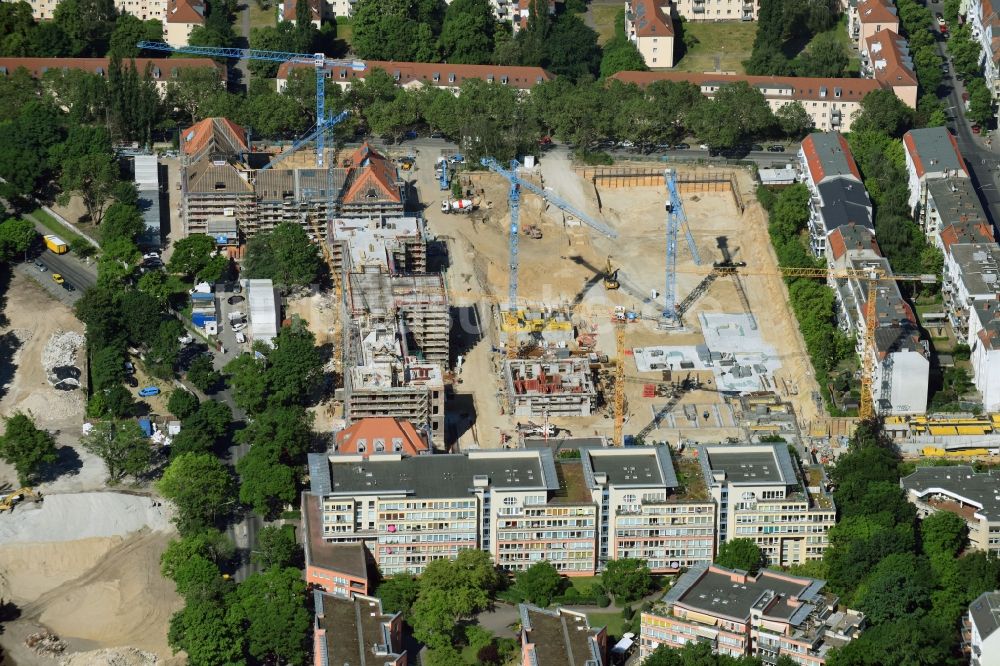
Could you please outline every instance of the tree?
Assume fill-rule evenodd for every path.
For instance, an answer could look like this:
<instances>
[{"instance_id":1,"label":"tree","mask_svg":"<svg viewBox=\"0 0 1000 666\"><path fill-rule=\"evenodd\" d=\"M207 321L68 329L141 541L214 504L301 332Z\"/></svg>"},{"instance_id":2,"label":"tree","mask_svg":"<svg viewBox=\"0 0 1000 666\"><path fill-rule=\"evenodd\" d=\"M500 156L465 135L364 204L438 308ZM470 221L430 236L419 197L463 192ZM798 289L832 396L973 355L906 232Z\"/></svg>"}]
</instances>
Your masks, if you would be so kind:
<instances>
[{"instance_id":1,"label":"tree","mask_svg":"<svg viewBox=\"0 0 1000 666\"><path fill-rule=\"evenodd\" d=\"M139 292L148 296L156 302L160 307L167 305L170 297L173 293L173 289L168 275L164 271L154 270L142 274L137 282L136 287Z\"/></svg>"},{"instance_id":2,"label":"tree","mask_svg":"<svg viewBox=\"0 0 1000 666\"><path fill-rule=\"evenodd\" d=\"M319 349L315 346L315 336L301 321L291 326L282 327L273 341L275 347L268 356L268 365L266 376L269 398L281 404L290 405L303 403L315 389L321 377L323 362Z\"/></svg>"},{"instance_id":3,"label":"tree","mask_svg":"<svg viewBox=\"0 0 1000 666\"><path fill-rule=\"evenodd\" d=\"M423 3L406 0L358 0L352 12L353 32L351 47L358 57L366 60L438 62L435 35L439 33L443 4L437 0L427 0ZM421 9L422 4L432 9Z\"/></svg>"},{"instance_id":4,"label":"tree","mask_svg":"<svg viewBox=\"0 0 1000 666\"><path fill-rule=\"evenodd\" d=\"M766 132L775 125L775 117L762 93L743 81L732 84L728 84L720 87L714 98L696 107L692 117L692 127L698 136L712 147L720 149L731 148Z\"/></svg>"},{"instance_id":5,"label":"tree","mask_svg":"<svg viewBox=\"0 0 1000 666\"><path fill-rule=\"evenodd\" d=\"M238 587L236 597L236 610L244 620L248 653L257 660L300 665L305 663L307 654L306 637L311 621L311 615L305 608L305 584L298 569L275 567L249 577Z\"/></svg>"},{"instance_id":6,"label":"tree","mask_svg":"<svg viewBox=\"0 0 1000 666\"><path fill-rule=\"evenodd\" d=\"M253 507L255 512L268 516L276 514L284 504L292 503L296 497L296 470L281 462L279 452L271 447L259 446L252 448L237 464L237 471L241 480L239 495L240 501Z\"/></svg>"},{"instance_id":7,"label":"tree","mask_svg":"<svg viewBox=\"0 0 1000 666\"><path fill-rule=\"evenodd\" d=\"M238 356L227 364L224 369L236 403L242 409L250 413L258 413L264 410L268 395L268 384L266 358L257 358L256 354L246 354ZM263 354L271 352L260 352Z\"/></svg>"},{"instance_id":8,"label":"tree","mask_svg":"<svg viewBox=\"0 0 1000 666\"><path fill-rule=\"evenodd\" d=\"M490 62L494 47L494 35L499 27L489 0L456 0L447 7L440 37L441 48L448 62L455 64L486 64Z\"/></svg>"},{"instance_id":9,"label":"tree","mask_svg":"<svg viewBox=\"0 0 1000 666\"><path fill-rule=\"evenodd\" d=\"M206 666L229 666L233 664L245 663L244 656L246 638L238 619L228 612L225 606L217 602L200 600L188 600L183 608L171 617L168 635L168 642L175 651L184 650L190 663Z\"/></svg>"},{"instance_id":10,"label":"tree","mask_svg":"<svg viewBox=\"0 0 1000 666\"><path fill-rule=\"evenodd\" d=\"M111 36L108 55L113 55L123 58L134 58L140 56L140 50L137 45L139 41L163 41L163 25L158 19L142 20L135 16L127 13L123 13L117 17Z\"/></svg>"},{"instance_id":11,"label":"tree","mask_svg":"<svg viewBox=\"0 0 1000 666\"><path fill-rule=\"evenodd\" d=\"M135 206L116 202L109 206L105 214L100 228L101 238L104 243L119 239L125 239L131 242L135 242L136 238L145 230L145 224L141 213Z\"/></svg>"},{"instance_id":12,"label":"tree","mask_svg":"<svg viewBox=\"0 0 1000 666\"><path fill-rule=\"evenodd\" d=\"M275 26L268 26L253 28L250 33L250 44L252 49L288 52L297 52L296 39L296 26L290 22L282 20ZM277 74L280 63L257 60L250 60L248 66L252 75L267 78L274 78ZM308 10L309 2L296 3L296 11L302 5Z\"/></svg>"},{"instance_id":13,"label":"tree","mask_svg":"<svg viewBox=\"0 0 1000 666\"><path fill-rule=\"evenodd\" d=\"M601 51L597 43L597 33L584 22L577 14L565 12L556 19L546 42L546 50L545 62L546 68L556 74L579 80L586 76L596 76L600 73Z\"/></svg>"},{"instance_id":14,"label":"tree","mask_svg":"<svg viewBox=\"0 0 1000 666\"><path fill-rule=\"evenodd\" d=\"M181 561L172 554L171 559L160 565L166 575L174 581L177 593L186 598L189 603L198 600L215 601L220 600L226 593L230 585L222 576L220 569L209 557L199 553L193 553Z\"/></svg>"},{"instance_id":15,"label":"tree","mask_svg":"<svg viewBox=\"0 0 1000 666\"><path fill-rule=\"evenodd\" d=\"M172 580L176 580L177 576L176 571L194 556L201 556L218 566L222 563L231 559L235 552L235 545L226 535L216 529L204 529L190 534L170 542L161 557L161 573Z\"/></svg>"},{"instance_id":16,"label":"tree","mask_svg":"<svg viewBox=\"0 0 1000 666\"><path fill-rule=\"evenodd\" d=\"M616 36L603 46L603 53L600 63L600 77L606 79L621 71L647 71L648 68L643 57L634 44L623 35Z\"/></svg>"},{"instance_id":17,"label":"tree","mask_svg":"<svg viewBox=\"0 0 1000 666\"><path fill-rule=\"evenodd\" d=\"M467 663L459 651L454 647L450 645L443 646L428 650L426 654L426 660L427 666L463 666Z\"/></svg>"},{"instance_id":18,"label":"tree","mask_svg":"<svg viewBox=\"0 0 1000 666\"><path fill-rule=\"evenodd\" d=\"M409 617L413 606L418 596L420 588L420 583L414 576L404 573L399 573L384 579L377 588L376 595L382 602L385 612L400 612L405 617Z\"/></svg>"},{"instance_id":19,"label":"tree","mask_svg":"<svg viewBox=\"0 0 1000 666\"><path fill-rule=\"evenodd\" d=\"M838 37L832 33L824 33L816 37L811 44L809 50L799 55L794 64L796 75L806 77L843 77L849 63L849 57L847 51Z\"/></svg>"},{"instance_id":20,"label":"tree","mask_svg":"<svg viewBox=\"0 0 1000 666\"><path fill-rule=\"evenodd\" d=\"M109 290L120 290L126 281L130 279L135 272L141 259L141 253L135 244L125 238L118 238L102 246L103 252L98 260L98 285Z\"/></svg>"},{"instance_id":21,"label":"tree","mask_svg":"<svg viewBox=\"0 0 1000 666\"><path fill-rule=\"evenodd\" d=\"M200 403L199 399L192 393L183 389L175 389L170 395L168 400L167 407L171 414L180 419L184 419L197 411Z\"/></svg>"},{"instance_id":22,"label":"tree","mask_svg":"<svg viewBox=\"0 0 1000 666\"><path fill-rule=\"evenodd\" d=\"M316 244L311 242L303 227L296 223L283 223L278 225L270 232L254 236L248 243L247 254L244 264L244 273L249 278L259 278L272 279L275 283L289 287L310 285L316 281L321 265L321 261Z\"/></svg>"},{"instance_id":23,"label":"tree","mask_svg":"<svg viewBox=\"0 0 1000 666\"><path fill-rule=\"evenodd\" d=\"M62 205L68 203L70 195L75 194L80 196L86 209L89 220L98 226L102 221L105 205L109 200L118 177L118 168L110 152L88 152L81 154L64 150L65 156L60 160L61 172L59 184L63 192L58 199Z\"/></svg>"},{"instance_id":24,"label":"tree","mask_svg":"<svg viewBox=\"0 0 1000 666\"><path fill-rule=\"evenodd\" d=\"M813 127L813 121L804 107L801 102L796 101L786 104L779 108L775 115L782 133L789 138L798 140L804 137Z\"/></svg>"},{"instance_id":25,"label":"tree","mask_svg":"<svg viewBox=\"0 0 1000 666\"><path fill-rule=\"evenodd\" d=\"M470 617L486 608L500 581L498 574L487 553L476 549L465 549L460 551L455 560L437 559L428 564L420 580L420 592L410 614L410 621L416 638L432 649L446 648L452 646L459 621Z\"/></svg>"},{"instance_id":26,"label":"tree","mask_svg":"<svg viewBox=\"0 0 1000 666\"><path fill-rule=\"evenodd\" d=\"M70 53L73 57L98 57L107 53L110 37L115 24L116 8L113 0L70 0L64 4L60 2L53 13L52 23L58 26L68 41Z\"/></svg>"},{"instance_id":27,"label":"tree","mask_svg":"<svg viewBox=\"0 0 1000 666\"><path fill-rule=\"evenodd\" d=\"M755 575L763 563L763 553L753 540L748 538L738 538L723 543L715 560L716 564L733 569L740 569Z\"/></svg>"},{"instance_id":28,"label":"tree","mask_svg":"<svg viewBox=\"0 0 1000 666\"><path fill-rule=\"evenodd\" d=\"M982 78L976 78L971 80L967 86L967 90L969 94L969 109L967 114L970 119L981 126L985 126L990 123L994 116L993 101L987 86Z\"/></svg>"},{"instance_id":29,"label":"tree","mask_svg":"<svg viewBox=\"0 0 1000 666\"><path fill-rule=\"evenodd\" d=\"M634 558L623 558L609 561L602 576L602 582L606 590L620 603L627 603L641 599L649 590L652 584L651 572L644 561Z\"/></svg>"},{"instance_id":30,"label":"tree","mask_svg":"<svg viewBox=\"0 0 1000 666\"><path fill-rule=\"evenodd\" d=\"M890 90L880 90L873 91L864 97L861 102L861 109L855 117L852 124L852 134L868 131L880 132L896 138L900 137L912 125L912 110Z\"/></svg>"},{"instance_id":31,"label":"tree","mask_svg":"<svg viewBox=\"0 0 1000 666\"><path fill-rule=\"evenodd\" d=\"M145 474L149 469L153 458L149 442L137 422L131 421L120 422L111 420L95 424L90 432L80 439L85 450L102 459L107 466L110 483L114 484L120 481L126 476L131 476L137 479Z\"/></svg>"},{"instance_id":32,"label":"tree","mask_svg":"<svg viewBox=\"0 0 1000 666\"><path fill-rule=\"evenodd\" d=\"M31 416L20 411L15 411L10 417L4 417L5 432L0 438L0 457L15 467L21 486L27 486L34 480L42 466L56 461L57 455L54 437L46 431L37 428Z\"/></svg>"},{"instance_id":33,"label":"tree","mask_svg":"<svg viewBox=\"0 0 1000 666\"><path fill-rule=\"evenodd\" d=\"M898 553L886 557L880 561L873 571L859 586L855 596L855 603L858 609L863 611L872 623L876 624L919 617L928 607L930 599L930 583L932 576L925 560L919 559L911 553Z\"/></svg>"},{"instance_id":34,"label":"tree","mask_svg":"<svg viewBox=\"0 0 1000 666\"><path fill-rule=\"evenodd\" d=\"M552 564L546 561L539 561L517 575L517 587L531 603L541 607L548 606L561 589L562 579L557 570Z\"/></svg>"},{"instance_id":35,"label":"tree","mask_svg":"<svg viewBox=\"0 0 1000 666\"><path fill-rule=\"evenodd\" d=\"M0 224L0 261L9 261L17 256L26 257L26 254L39 235L35 230L34 225L31 221L19 218L10 218Z\"/></svg>"},{"instance_id":36,"label":"tree","mask_svg":"<svg viewBox=\"0 0 1000 666\"><path fill-rule=\"evenodd\" d=\"M213 368L211 356L204 354L196 356L190 363L187 374L187 379L198 389L205 392L210 392L216 388L222 379L222 375Z\"/></svg>"},{"instance_id":37,"label":"tree","mask_svg":"<svg viewBox=\"0 0 1000 666\"><path fill-rule=\"evenodd\" d=\"M938 666L949 662L952 651L951 630L925 618L908 618L901 620L868 627L859 637L840 648L832 650L827 661L828 666Z\"/></svg>"},{"instance_id":38,"label":"tree","mask_svg":"<svg viewBox=\"0 0 1000 666\"><path fill-rule=\"evenodd\" d=\"M211 259L211 254L216 250L214 241L208 236L204 234L191 234L175 243L173 252L166 268L173 273L178 273L190 278L198 275L202 269L206 267Z\"/></svg>"},{"instance_id":39,"label":"tree","mask_svg":"<svg viewBox=\"0 0 1000 666\"><path fill-rule=\"evenodd\" d=\"M283 461L293 464L300 464L304 462L306 453L313 435L311 428L315 416L300 405L288 406L273 404L259 414L254 416L249 425L237 434L237 441L254 446L261 446L275 449Z\"/></svg>"},{"instance_id":40,"label":"tree","mask_svg":"<svg viewBox=\"0 0 1000 666\"><path fill-rule=\"evenodd\" d=\"M964 520L957 515L946 511L939 511L921 520L920 528L923 550L926 555L932 558L938 555L943 555L954 558L964 549L967 540L968 528Z\"/></svg>"},{"instance_id":41,"label":"tree","mask_svg":"<svg viewBox=\"0 0 1000 666\"><path fill-rule=\"evenodd\" d=\"M258 536L257 548L252 555L252 559L265 569L276 567L282 568L293 566L300 553L300 547L295 537L294 528L290 526L264 526Z\"/></svg>"},{"instance_id":42,"label":"tree","mask_svg":"<svg viewBox=\"0 0 1000 666\"><path fill-rule=\"evenodd\" d=\"M173 502L178 510L175 521L181 534L213 526L220 515L226 513L226 503L234 494L232 478L227 468L214 456L207 454L186 453L173 459L164 471L163 476L157 483L157 489L165 498Z\"/></svg>"},{"instance_id":43,"label":"tree","mask_svg":"<svg viewBox=\"0 0 1000 666\"><path fill-rule=\"evenodd\" d=\"M228 100L219 71L213 68L197 68L185 67L178 70L176 78L171 80L167 86L166 102L168 106L180 108L188 114L192 123L211 115L211 111L222 101Z\"/></svg>"}]
</instances>

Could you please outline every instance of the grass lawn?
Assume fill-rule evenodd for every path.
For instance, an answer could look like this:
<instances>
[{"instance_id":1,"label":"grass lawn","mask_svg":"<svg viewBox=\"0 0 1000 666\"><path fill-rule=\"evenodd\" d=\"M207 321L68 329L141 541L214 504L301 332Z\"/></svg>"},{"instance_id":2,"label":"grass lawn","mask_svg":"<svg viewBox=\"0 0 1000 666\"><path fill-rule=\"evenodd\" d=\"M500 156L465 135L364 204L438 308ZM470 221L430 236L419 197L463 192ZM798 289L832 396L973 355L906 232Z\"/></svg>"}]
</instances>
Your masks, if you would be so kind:
<instances>
[{"instance_id":1,"label":"grass lawn","mask_svg":"<svg viewBox=\"0 0 1000 666\"><path fill-rule=\"evenodd\" d=\"M600 584L601 580L601 576L585 576L581 577L576 576L572 577L567 577L567 579L570 583L570 586L576 588L581 594L585 594L596 584Z\"/></svg>"},{"instance_id":2,"label":"grass lawn","mask_svg":"<svg viewBox=\"0 0 1000 666\"><path fill-rule=\"evenodd\" d=\"M353 33L353 26L351 20L346 17L337 17L337 40L344 42L348 51L351 45Z\"/></svg>"},{"instance_id":3,"label":"grass lawn","mask_svg":"<svg viewBox=\"0 0 1000 666\"><path fill-rule=\"evenodd\" d=\"M690 72L707 72L716 70L716 57L722 71L744 73L742 62L750 57L757 26L756 22L737 22L685 22L683 30L688 34L697 38L698 43L688 50L676 65L674 70Z\"/></svg>"},{"instance_id":4,"label":"grass lawn","mask_svg":"<svg viewBox=\"0 0 1000 666\"><path fill-rule=\"evenodd\" d=\"M264 27L272 27L276 26L277 4L272 5L266 9L262 9L258 6L257 2L253 0L249 2L250 10L250 24L251 28Z\"/></svg>"},{"instance_id":5,"label":"grass lawn","mask_svg":"<svg viewBox=\"0 0 1000 666\"><path fill-rule=\"evenodd\" d=\"M75 240L85 240L80 236L70 231L63 225L59 223L50 215L42 209L38 208L30 212L30 215L37 220L53 234L55 234L68 243L72 244Z\"/></svg>"},{"instance_id":6,"label":"grass lawn","mask_svg":"<svg viewBox=\"0 0 1000 666\"><path fill-rule=\"evenodd\" d=\"M607 633L619 639L624 631L626 622L620 611L614 613L588 613L588 620L591 627L597 628L603 626L607 627Z\"/></svg>"},{"instance_id":7,"label":"grass lawn","mask_svg":"<svg viewBox=\"0 0 1000 666\"><path fill-rule=\"evenodd\" d=\"M617 4L611 5L603 5L590 5L589 9L599 36L598 40L599 44L605 44L614 37L615 23L615 17L622 10L622 6Z\"/></svg>"}]
</instances>

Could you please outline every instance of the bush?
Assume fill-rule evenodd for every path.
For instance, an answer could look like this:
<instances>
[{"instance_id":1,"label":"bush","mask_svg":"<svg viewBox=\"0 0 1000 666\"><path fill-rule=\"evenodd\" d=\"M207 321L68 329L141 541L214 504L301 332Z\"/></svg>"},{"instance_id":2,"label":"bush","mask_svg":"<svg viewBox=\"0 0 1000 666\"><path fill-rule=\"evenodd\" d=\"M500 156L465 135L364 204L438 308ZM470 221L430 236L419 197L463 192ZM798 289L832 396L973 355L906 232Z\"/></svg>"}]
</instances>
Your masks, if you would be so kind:
<instances>
[{"instance_id":1,"label":"bush","mask_svg":"<svg viewBox=\"0 0 1000 666\"><path fill-rule=\"evenodd\" d=\"M614 159L609 153L601 151L595 151L581 150L576 153L576 157L587 166L609 166L614 164Z\"/></svg>"},{"instance_id":2,"label":"bush","mask_svg":"<svg viewBox=\"0 0 1000 666\"><path fill-rule=\"evenodd\" d=\"M611 605L611 600L606 594L602 593L595 598L596 605L602 608L605 608Z\"/></svg>"},{"instance_id":3,"label":"bush","mask_svg":"<svg viewBox=\"0 0 1000 666\"><path fill-rule=\"evenodd\" d=\"M72 240L69 245L70 250L82 258L87 258L93 256L97 253L97 248L87 240L81 237L77 237Z\"/></svg>"},{"instance_id":4,"label":"bush","mask_svg":"<svg viewBox=\"0 0 1000 666\"><path fill-rule=\"evenodd\" d=\"M564 592L563 597L568 600L571 599L577 599L581 597L579 590L576 588L571 586Z\"/></svg>"},{"instance_id":5,"label":"bush","mask_svg":"<svg viewBox=\"0 0 1000 666\"><path fill-rule=\"evenodd\" d=\"M626 605L621 613L623 617L626 621L631 620L635 613L635 612L631 605Z\"/></svg>"},{"instance_id":6,"label":"bush","mask_svg":"<svg viewBox=\"0 0 1000 666\"><path fill-rule=\"evenodd\" d=\"M524 596L515 586L497 593L496 598L500 601L516 605L524 601Z\"/></svg>"}]
</instances>

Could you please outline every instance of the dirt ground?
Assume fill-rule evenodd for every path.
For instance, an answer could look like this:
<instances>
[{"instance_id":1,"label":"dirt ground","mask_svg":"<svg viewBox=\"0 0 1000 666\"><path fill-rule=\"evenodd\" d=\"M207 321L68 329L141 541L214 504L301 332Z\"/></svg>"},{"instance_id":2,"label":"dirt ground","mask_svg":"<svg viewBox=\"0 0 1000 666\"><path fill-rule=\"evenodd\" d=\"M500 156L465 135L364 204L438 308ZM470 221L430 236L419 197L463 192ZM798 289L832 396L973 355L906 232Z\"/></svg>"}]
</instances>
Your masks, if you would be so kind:
<instances>
[{"instance_id":1,"label":"dirt ground","mask_svg":"<svg viewBox=\"0 0 1000 666\"><path fill-rule=\"evenodd\" d=\"M742 312L742 307L731 279L719 279L687 313L683 332L663 332L655 324L663 305L649 299L653 290L662 295L665 277L664 190L661 186L600 190L601 212L592 186L570 170L567 158L549 154L543 157L540 181L576 206L617 230L620 238L611 240L586 227L564 225L559 210L545 214L539 198L529 192L522 195L521 226L540 225L543 239L519 238L519 300L530 304L580 303L584 321L597 330L599 351L615 357L614 329L606 314L617 304L639 311L647 319L628 328L626 346L702 344L697 312ZM486 314L495 302L507 302L508 266L508 225L507 184L498 176L482 174L462 182L476 191L481 208L470 215L442 215L439 208L442 195L433 176L433 155L419 155L414 177L422 196L430 231L448 244L450 264L447 276L453 305L476 305ZM679 239L677 297L679 301L699 283L713 262L721 258L718 238L724 238L734 259L747 262L749 271L772 272L777 266L767 233L765 213L754 199L751 175L739 171L740 188L747 206L741 216L728 192L683 194L689 225L703 263L696 267L683 237ZM779 385L784 378L797 395L789 395L804 426L819 416L810 395L817 387L779 276L747 276L742 278L751 308L766 341L780 351L783 366L777 374ZM457 391L470 393L475 405L477 425L462 438L463 446L498 447L502 433L513 433L515 418L499 414L499 358L489 329L485 338L466 355ZM642 383L633 382L626 389L630 415L624 433L637 433L651 418L651 400L642 398ZM581 435L611 434L613 424L604 409L593 416L553 422ZM672 441L683 436L706 440L739 435L738 429L699 429L697 433L657 431L651 436ZM599 279L609 255L620 270L622 289L608 293ZM682 403L713 404L722 400L711 391L688 395ZM626 359L626 376L641 378L632 359Z\"/></svg>"},{"instance_id":2,"label":"dirt ground","mask_svg":"<svg viewBox=\"0 0 1000 666\"><path fill-rule=\"evenodd\" d=\"M309 329L315 335L317 344L325 349L329 356L326 368L328 374L340 368L338 348L340 331L335 300L337 295L332 291L316 292L308 296L289 299L285 309L285 317L290 318L296 315L306 322ZM333 399L333 391L328 391L325 400L311 409L315 417L314 430L321 433L327 433L342 424L343 404Z\"/></svg>"}]
</instances>

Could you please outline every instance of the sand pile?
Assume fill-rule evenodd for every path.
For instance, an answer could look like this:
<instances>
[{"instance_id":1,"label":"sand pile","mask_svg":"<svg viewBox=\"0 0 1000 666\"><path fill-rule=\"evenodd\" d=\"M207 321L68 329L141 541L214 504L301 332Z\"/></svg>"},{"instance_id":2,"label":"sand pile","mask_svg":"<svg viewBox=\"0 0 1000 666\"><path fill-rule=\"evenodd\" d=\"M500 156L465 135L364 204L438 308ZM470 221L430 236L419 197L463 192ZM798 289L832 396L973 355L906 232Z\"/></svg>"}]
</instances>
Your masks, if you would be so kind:
<instances>
[{"instance_id":1,"label":"sand pile","mask_svg":"<svg viewBox=\"0 0 1000 666\"><path fill-rule=\"evenodd\" d=\"M58 330L51 336L42 352L42 362L48 381L55 386L64 390L79 387L81 371L77 365L77 359L78 353L84 343L84 337L77 332Z\"/></svg>"},{"instance_id":2,"label":"sand pile","mask_svg":"<svg viewBox=\"0 0 1000 666\"><path fill-rule=\"evenodd\" d=\"M94 567L110 551L122 542L122 537L104 537L77 540L70 545L62 543L25 543L0 546L0 597L22 604L32 600L78 577L81 573Z\"/></svg>"},{"instance_id":3,"label":"sand pile","mask_svg":"<svg viewBox=\"0 0 1000 666\"><path fill-rule=\"evenodd\" d=\"M158 503L147 497L115 493L92 492L46 496L44 503L22 504L12 513L0 515L0 544L72 541L97 537L123 536L146 527L156 531L167 531L172 529L170 522L171 512L168 506Z\"/></svg>"},{"instance_id":4,"label":"sand pile","mask_svg":"<svg viewBox=\"0 0 1000 666\"><path fill-rule=\"evenodd\" d=\"M91 651L74 654L60 661L60 666L156 666L159 660L154 654L133 648L116 648Z\"/></svg>"}]
</instances>

